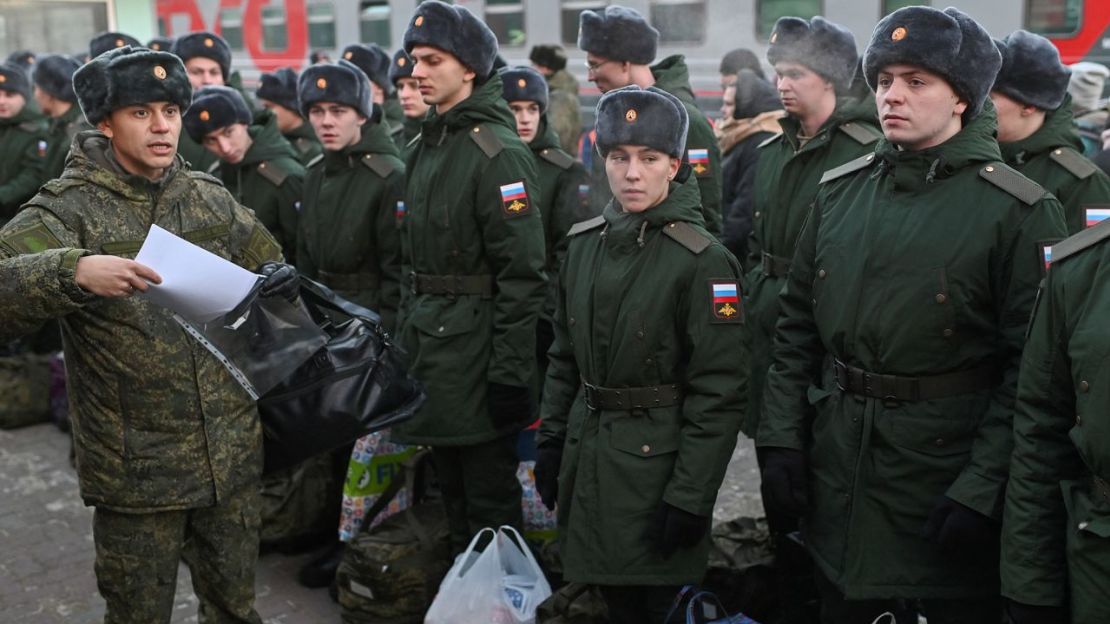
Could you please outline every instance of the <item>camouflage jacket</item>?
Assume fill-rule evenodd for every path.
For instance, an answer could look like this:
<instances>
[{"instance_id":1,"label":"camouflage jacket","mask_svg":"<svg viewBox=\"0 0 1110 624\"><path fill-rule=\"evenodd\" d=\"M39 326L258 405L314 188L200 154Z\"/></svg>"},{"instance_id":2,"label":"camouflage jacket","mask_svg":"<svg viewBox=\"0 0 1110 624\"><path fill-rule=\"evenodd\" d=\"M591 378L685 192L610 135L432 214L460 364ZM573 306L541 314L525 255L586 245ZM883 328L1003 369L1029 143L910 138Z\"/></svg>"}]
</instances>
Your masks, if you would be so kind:
<instances>
[{"instance_id":1,"label":"camouflage jacket","mask_svg":"<svg viewBox=\"0 0 1110 624\"><path fill-rule=\"evenodd\" d=\"M71 414L81 492L86 504L133 512L195 508L218 503L242 488L256 484L262 468L261 429L254 404L223 366L174 322L170 313L139 296L121 299L96 297L78 287L74 277L79 258L98 253L133 258L153 223L253 271L263 261L280 259L278 245L248 209L239 206L215 178L188 170L180 158L158 183L124 173L112 159L107 138L97 130L77 134L64 176L47 184L0 233L0 343L30 332L51 318L60 319L65 346Z\"/></svg>"},{"instance_id":2,"label":"camouflage jacket","mask_svg":"<svg viewBox=\"0 0 1110 624\"><path fill-rule=\"evenodd\" d=\"M571 154L576 154L578 150L578 142L582 129L579 96L579 85L577 80L565 69L554 73L546 78L549 89L549 106L547 112L547 116L559 139L559 143L563 150Z\"/></svg>"}]
</instances>

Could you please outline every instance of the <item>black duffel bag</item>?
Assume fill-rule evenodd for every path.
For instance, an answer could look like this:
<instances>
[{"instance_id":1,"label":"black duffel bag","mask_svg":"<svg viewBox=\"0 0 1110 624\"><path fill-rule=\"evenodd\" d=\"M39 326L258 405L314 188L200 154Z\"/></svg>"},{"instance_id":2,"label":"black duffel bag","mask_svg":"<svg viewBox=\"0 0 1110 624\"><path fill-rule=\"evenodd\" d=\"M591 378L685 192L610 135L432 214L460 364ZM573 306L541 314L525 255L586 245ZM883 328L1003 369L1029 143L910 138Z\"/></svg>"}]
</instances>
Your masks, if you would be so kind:
<instances>
[{"instance_id":1,"label":"black duffel bag","mask_svg":"<svg viewBox=\"0 0 1110 624\"><path fill-rule=\"evenodd\" d=\"M422 385L408 374L401 350L382 328L378 314L341 298L319 283L301 276L300 297L312 318L328 336L328 342L289 377L264 395L257 402L264 433L265 473L289 467L316 455L343 446L367 434L410 419L426 398Z\"/></svg>"}]
</instances>

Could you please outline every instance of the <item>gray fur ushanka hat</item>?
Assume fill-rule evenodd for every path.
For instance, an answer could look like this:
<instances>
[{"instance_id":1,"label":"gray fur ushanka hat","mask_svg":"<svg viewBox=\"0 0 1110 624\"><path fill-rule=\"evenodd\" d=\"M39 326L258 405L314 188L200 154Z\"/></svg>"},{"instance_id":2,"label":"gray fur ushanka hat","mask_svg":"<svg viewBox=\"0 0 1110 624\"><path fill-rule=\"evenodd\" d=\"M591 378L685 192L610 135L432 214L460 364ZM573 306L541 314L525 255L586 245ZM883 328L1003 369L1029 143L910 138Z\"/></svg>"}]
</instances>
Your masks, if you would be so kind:
<instances>
[{"instance_id":1,"label":"gray fur ushanka hat","mask_svg":"<svg viewBox=\"0 0 1110 624\"><path fill-rule=\"evenodd\" d=\"M208 58L219 64L224 81L228 81L231 69L231 51L229 46L223 38L213 33L205 31L200 31L181 36L174 41L171 52L181 58L183 62L198 57Z\"/></svg>"},{"instance_id":2,"label":"gray fur ushanka hat","mask_svg":"<svg viewBox=\"0 0 1110 624\"><path fill-rule=\"evenodd\" d=\"M685 106L674 96L656 87L640 88L634 84L607 92L599 100L596 111L596 144L599 152L603 157L613 148L619 145L636 145L650 147L676 158L684 156L689 121Z\"/></svg>"},{"instance_id":3,"label":"gray fur ushanka hat","mask_svg":"<svg viewBox=\"0 0 1110 624\"><path fill-rule=\"evenodd\" d=\"M307 119L311 105L320 102L331 102L350 106L367 118L373 118L374 109L370 94L371 88L369 79L361 69L346 60L341 59L334 64L324 63L311 66L303 71L298 80L298 89L299 109L303 117Z\"/></svg>"},{"instance_id":4,"label":"gray fur ushanka hat","mask_svg":"<svg viewBox=\"0 0 1110 624\"><path fill-rule=\"evenodd\" d=\"M506 68L501 73L503 88L503 98L506 102L521 101L527 101L536 102L539 106L541 113L546 112L548 105L548 87L545 79L539 72L529 67L520 67Z\"/></svg>"},{"instance_id":5,"label":"gray fur ushanka hat","mask_svg":"<svg viewBox=\"0 0 1110 624\"><path fill-rule=\"evenodd\" d=\"M851 32L839 25L817 16L808 21L797 17L782 17L777 21L770 37L766 60L773 66L780 62L794 62L809 68L833 84L838 92L844 92L850 84L858 59L855 41Z\"/></svg>"},{"instance_id":6,"label":"gray fur ushanka hat","mask_svg":"<svg viewBox=\"0 0 1110 624\"><path fill-rule=\"evenodd\" d=\"M261 74L259 87L256 92L257 98L272 102L300 114L297 89L297 72L290 68L281 68L273 72Z\"/></svg>"},{"instance_id":7,"label":"gray fur ushanka hat","mask_svg":"<svg viewBox=\"0 0 1110 624\"><path fill-rule=\"evenodd\" d=\"M237 123L241 123L250 126L252 119L251 113L241 94L234 89L224 86L206 86L195 93L192 105L183 117L183 124L190 137L197 143L201 143L207 134Z\"/></svg>"},{"instance_id":8,"label":"gray fur ushanka hat","mask_svg":"<svg viewBox=\"0 0 1110 624\"><path fill-rule=\"evenodd\" d=\"M438 0L428 0L419 4L404 35L403 48L410 55L414 47L422 45L433 47L449 53L457 58L460 63L475 73L478 81L485 81L491 74L498 49L496 37L489 27L465 7L448 5Z\"/></svg>"},{"instance_id":9,"label":"gray fur ushanka hat","mask_svg":"<svg viewBox=\"0 0 1110 624\"><path fill-rule=\"evenodd\" d=\"M1002 64L991 90L1000 92L1019 102L1047 111L1054 110L1062 104L1066 96L1071 73L1070 69L1062 64L1058 50L1048 39L1024 30L1017 30L1002 40L994 41L1002 56Z\"/></svg>"},{"instance_id":10,"label":"gray fur ushanka hat","mask_svg":"<svg viewBox=\"0 0 1110 624\"><path fill-rule=\"evenodd\" d=\"M25 100L29 100L32 96L31 85L26 72L21 66L13 63L6 62L0 65L0 90L19 94L23 96Z\"/></svg>"},{"instance_id":11,"label":"gray fur ushanka hat","mask_svg":"<svg viewBox=\"0 0 1110 624\"><path fill-rule=\"evenodd\" d=\"M135 48L143 47L141 43L133 36L118 32L103 32L96 35L90 40L89 47L89 58L91 60L107 51L127 46L131 46Z\"/></svg>"},{"instance_id":12,"label":"gray fur ushanka hat","mask_svg":"<svg viewBox=\"0 0 1110 624\"><path fill-rule=\"evenodd\" d=\"M389 54L376 44L353 44L345 48L341 54L342 58L352 63L361 69L373 83L387 95L391 94L394 88L388 77L392 62Z\"/></svg>"},{"instance_id":13,"label":"gray fur ushanka hat","mask_svg":"<svg viewBox=\"0 0 1110 624\"><path fill-rule=\"evenodd\" d=\"M579 18L578 48L585 52L616 61L645 65L652 63L656 57L659 34L638 11L626 7L613 5L601 11L583 10Z\"/></svg>"},{"instance_id":14,"label":"gray fur ushanka hat","mask_svg":"<svg viewBox=\"0 0 1110 624\"><path fill-rule=\"evenodd\" d=\"M388 77L391 84L395 87L398 80L402 78L408 78L412 76L413 68L413 59L406 53L404 49L400 49L394 55L389 70Z\"/></svg>"},{"instance_id":15,"label":"gray fur ushanka hat","mask_svg":"<svg viewBox=\"0 0 1110 624\"><path fill-rule=\"evenodd\" d=\"M104 53L77 69L73 75L73 86L80 106L88 122L95 126L113 111L122 107L161 101L177 104L183 112L189 107L192 97L192 89L182 61L174 54L124 46Z\"/></svg>"},{"instance_id":16,"label":"gray fur ushanka hat","mask_svg":"<svg viewBox=\"0 0 1110 624\"><path fill-rule=\"evenodd\" d=\"M33 83L48 94L57 99L76 104L77 98L73 88L72 75L82 64L72 57L61 55L48 55L40 58L35 66L33 74Z\"/></svg>"}]
</instances>

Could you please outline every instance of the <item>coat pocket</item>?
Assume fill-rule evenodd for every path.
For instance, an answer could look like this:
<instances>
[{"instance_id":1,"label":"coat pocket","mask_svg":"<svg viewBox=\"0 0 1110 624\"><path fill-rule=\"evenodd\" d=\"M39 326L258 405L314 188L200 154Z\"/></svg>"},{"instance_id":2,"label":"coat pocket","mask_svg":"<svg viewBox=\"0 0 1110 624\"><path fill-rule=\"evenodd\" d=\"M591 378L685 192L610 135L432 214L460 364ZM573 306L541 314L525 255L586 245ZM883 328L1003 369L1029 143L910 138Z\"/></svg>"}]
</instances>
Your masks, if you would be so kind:
<instances>
[{"instance_id":1,"label":"coat pocket","mask_svg":"<svg viewBox=\"0 0 1110 624\"><path fill-rule=\"evenodd\" d=\"M459 298L452 302L445 301L441 302L437 301L429 305L419 306L411 318L411 325L424 335L442 339L466 334L475 330L479 324L481 313L476 302L468 298Z\"/></svg>"},{"instance_id":2,"label":"coat pocket","mask_svg":"<svg viewBox=\"0 0 1110 624\"><path fill-rule=\"evenodd\" d=\"M614 416L609 422L610 436L610 446L614 449L634 456L648 458L677 452L680 440L678 423L680 416L675 413L679 407L649 409L645 411L636 410L629 415Z\"/></svg>"}]
</instances>

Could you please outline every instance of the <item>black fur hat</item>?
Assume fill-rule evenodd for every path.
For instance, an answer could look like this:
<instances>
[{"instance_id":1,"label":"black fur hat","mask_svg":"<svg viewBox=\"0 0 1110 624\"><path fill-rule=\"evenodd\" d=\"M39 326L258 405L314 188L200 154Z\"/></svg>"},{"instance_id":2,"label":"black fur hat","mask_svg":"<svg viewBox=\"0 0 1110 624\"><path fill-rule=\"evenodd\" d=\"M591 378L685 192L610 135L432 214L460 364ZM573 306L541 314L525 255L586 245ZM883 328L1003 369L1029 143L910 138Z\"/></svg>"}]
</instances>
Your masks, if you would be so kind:
<instances>
[{"instance_id":1,"label":"black fur hat","mask_svg":"<svg viewBox=\"0 0 1110 624\"><path fill-rule=\"evenodd\" d=\"M1002 57L1002 64L991 91L998 91L1024 104L1033 106L1046 111L1054 110L1062 104L1066 96L1071 73L1070 69L1062 64L1058 50L1048 39L1024 30L1017 30L1002 40L995 41Z\"/></svg>"},{"instance_id":2,"label":"black fur hat","mask_svg":"<svg viewBox=\"0 0 1110 624\"><path fill-rule=\"evenodd\" d=\"M0 90L19 94L29 100L31 97L31 86L25 69L18 65L6 62L0 65Z\"/></svg>"},{"instance_id":3,"label":"black fur hat","mask_svg":"<svg viewBox=\"0 0 1110 624\"><path fill-rule=\"evenodd\" d=\"M73 85L80 105L88 122L95 126L113 111L122 107L151 102L166 101L177 104L183 112L189 107L192 97L192 88L182 62L178 57L166 52L158 52L139 47L124 46L104 53L77 69L73 76Z\"/></svg>"},{"instance_id":4,"label":"black fur hat","mask_svg":"<svg viewBox=\"0 0 1110 624\"><path fill-rule=\"evenodd\" d=\"M579 17L578 48L588 53L616 61L626 61L634 64L645 65L652 63L655 59L659 36L659 32L636 10L621 6L611 5L600 11L583 10Z\"/></svg>"},{"instance_id":5,"label":"black fur hat","mask_svg":"<svg viewBox=\"0 0 1110 624\"><path fill-rule=\"evenodd\" d=\"M737 80L735 87L733 119L749 119L767 111L782 110L783 107L778 93L774 86L751 70L744 67L737 72Z\"/></svg>"},{"instance_id":6,"label":"black fur hat","mask_svg":"<svg viewBox=\"0 0 1110 624\"><path fill-rule=\"evenodd\" d=\"M674 96L656 87L640 88L636 84L608 91L598 102L596 112L596 143L599 153L605 156L614 147L620 145L637 145L651 147L679 159L684 155L689 121L685 106Z\"/></svg>"},{"instance_id":7,"label":"black fur hat","mask_svg":"<svg viewBox=\"0 0 1110 624\"><path fill-rule=\"evenodd\" d=\"M219 64L225 83L228 81L230 75L231 59L231 51L229 46L223 38L213 33L205 31L200 31L181 36L174 41L171 52L176 55L184 62L196 57L203 57L211 59Z\"/></svg>"},{"instance_id":8,"label":"black fur hat","mask_svg":"<svg viewBox=\"0 0 1110 624\"><path fill-rule=\"evenodd\" d=\"M750 70L762 79L766 78L759 60L756 54L750 50L745 48L738 48L729 51L722 58L719 65L718 73L723 74L738 74L741 70L746 69Z\"/></svg>"},{"instance_id":9,"label":"black fur hat","mask_svg":"<svg viewBox=\"0 0 1110 624\"><path fill-rule=\"evenodd\" d=\"M270 73L262 73L260 79L260 85L256 92L258 98L272 102L300 114L300 109L298 103L297 82L298 78L296 71L290 68L282 68Z\"/></svg>"},{"instance_id":10,"label":"black fur hat","mask_svg":"<svg viewBox=\"0 0 1110 624\"><path fill-rule=\"evenodd\" d=\"M958 95L969 103L964 115L964 120L970 120L979 114L1002 63L1001 56L992 39L983 27L958 9L950 7L943 10L921 6L912 6L895 11L881 20L875 28L864 56L864 71L868 85L875 90L878 73L886 66L903 63L923 68L942 76Z\"/></svg>"},{"instance_id":11,"label":"black fur hat","mask_svg":"<svg viewBox=\"0 0 1110 624\"><path fill-rule=\"evenodd\" d=\"M175 40L171 37L154 37L146 45L150 50L159 51L171 52Z\"/></svg>"},{"instance_id":12,"label":"black fur hat","mask_svg":"<svg viewBox=\"0 0 1110 624\"><path fill-rule=\"evenodd\" d=\"M403 38L403 49L411 54L413 48L419 45L430 46L452 54L465 66L475 73L478 81L483 81L491 75L498 45L495 35L485 23L464 7L448 5L438 0L428 0L418 5Z\"/></svg>"},{"instance_id":13,"label":"black fur hat","mask_svg":"<svg viewBox=\"0 0 1110 624\"><path fill-rule=\"evenodd\" d=\"M341 57L360 68L374 84L388 96L393 92L393 86L388 77L389 72L392 62L387 52L375 43L365 44L355 44L348 46L342 52Z\"/></svg>"},{"instance_id":14,"label":"black fur hat","mask_svg":"<svg viewBox=\"0 0 1110 624\"><path fill-rule=\"evenodd\" d=\"M503 99L508 102L519 101L530 101L538 103L542 114L547 111L548 103L548 87L545 79L539 72L529 67L520 66L503 70L501 74L503 86Z\"/></svg>"},{"instance_id":15,"label":"black fur hat","mask_svg":"<svg viewBox=\"0 0 1110 624\"><path fill-rule=\"evenodd\" d=\"M772 66L780 62L794 62L809 68L833 84L838 92L844 92L850 84L858 59L855 40L851 32L839 25L818 16L808 21L797 17L782 17L776 23L769 41L767 60Z\"/></svg>"},{"instance_id":16,"label":"black fur hat","mask_svg":"<svg viewBox=\"0 0 1110 624\"><path fill-rule=\"evenodd\" d=\"M38 60L33 73L33 83L48 94L57 99L76 104L77 98L73 88L73 74L82 64L72 57L63 55L47 55Z\"/></svg>"},{"instance_id":17,"label":"black fur hat","mask_svg":"<svg viewBox=\"0 0 1110 624\"><path fill-rule=\"evenodd\" d=\"M201 143L206 135L236 123L251 124L252 115L242 95L234 89L224 86L206 86L195 93L192 105L183 117L182 122L190 137L197 143Z\"/></svg>"},{"instance_id":18,"label":"black fur hat","mask_svg":"<svg viewBox=\"0 0 1110 624\"><path fill-rule=\"evenodd\" d=\"M370 90L370 81L363 71L348 61L341 59L334 64L322 63L308 67L301 74L298 80L298 90L299 110L303 117L307 119L310 106L318 102L333 102L353 107L362 115L368 118L373 118L374 108L371 101Z\"/></svg>"},{"instance_id":19,"label":"black fur hat","mask_svg":"<svg viewBox=\"0 0 1110 624\"><path fill-rule=\"evenodd\" d=\"M143 46L137 39L127 34L116 32L102 32L91 39L89 45L89 60L94 59L103 53L110 50L127 46L131 46L135 48L139 48Z\"/></svg>"},{"instance_id":20,"label":"black fur hat","mask_svg":"<svg viewBox=\"0 0 1110 624\"><path fill-rule=\"evenodd\" d=\"M413 66L413 62L410 56L403 49L399 49L393 56L388 75L390 83L395 86L397 81L402 78L407 78L412 76Z\"/></svg>"},{"instance_id":21,"label":"black fur hat","mask_svg":"<svg viewBox=\"0 0 1110 624\"><path fill-rule=\"evenodd\" d=\"M36 61L36 56L34 52L30 50L18 50L13 52L7 57L6 62L20 66L26 70L30 70L33 68Z\"/></svg>"},{"instance_id":22,"label":"black fur hat","mask_svg":"<svg viewBox=\"0 0 1110 624\"><path fill-rule=\"evenodd\" d=\"M566 53L563 47L558 45L534 45L529 54L529 60L536 65L541 66L556 71L564 70L567 64L567 58Z\"/></svg>"}]
</instances>

